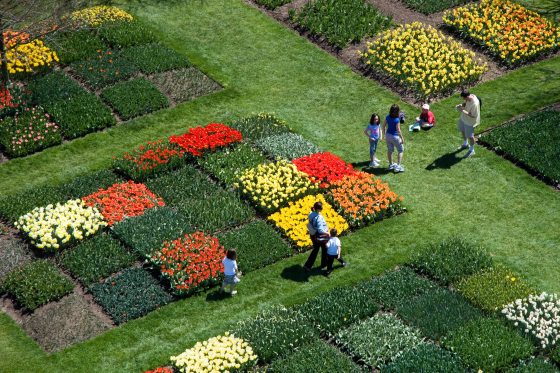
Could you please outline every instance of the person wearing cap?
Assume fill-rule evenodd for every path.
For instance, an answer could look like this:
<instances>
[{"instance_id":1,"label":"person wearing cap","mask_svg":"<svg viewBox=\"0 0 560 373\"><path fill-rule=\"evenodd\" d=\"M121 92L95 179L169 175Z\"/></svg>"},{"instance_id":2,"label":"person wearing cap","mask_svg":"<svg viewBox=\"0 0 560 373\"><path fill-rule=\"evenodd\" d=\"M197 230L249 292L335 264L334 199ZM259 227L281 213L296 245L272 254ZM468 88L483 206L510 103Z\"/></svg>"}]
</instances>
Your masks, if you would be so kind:
<instances>
[{"instance_id":1,"label":"person wearing cap","mask_svg":"<svg viewBox=\"0 0 560 373\"><path fill-rule=\"evenodd\" d=\"M474 145L475 145L474 128L480 124L480 100L474 95L467 91L462 91L460 96L464 99L464 103L456 106L456 108L461 114L460 118L457 125L459 132L461 132L463 139L463 144L458 148L461 150L469 148L468 152L465 154L464 158L467 158L475 154Z\"/></svg>"},{"instance_id":2,"label":"person wearing cap","mask_svg":"<svg viewBox=\"0 0 560 373\"><path fill-rule=\"evenodd\" d=\"M435 124L435 118L434 114L430 110L430 105L426 103L421 106L422 110L420 116L416 118L416 122L409 127L409 131L419 131L421 127L422 129L427 130L431 129Z\"/></svg>"}]
</instances>

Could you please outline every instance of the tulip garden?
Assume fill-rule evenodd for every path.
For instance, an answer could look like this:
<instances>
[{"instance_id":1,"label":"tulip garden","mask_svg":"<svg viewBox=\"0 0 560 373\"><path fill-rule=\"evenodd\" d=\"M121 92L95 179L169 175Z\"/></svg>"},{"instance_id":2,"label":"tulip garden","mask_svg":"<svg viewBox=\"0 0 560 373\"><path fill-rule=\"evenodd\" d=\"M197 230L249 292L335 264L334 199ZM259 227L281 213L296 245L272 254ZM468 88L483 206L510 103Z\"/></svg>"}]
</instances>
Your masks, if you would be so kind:
<instances>
[{"instance_id":1,"label":"tulip garden","mask_svg":"<svg viewBox=\"0 0 560 373\"><path fill-rule=\"evenodd\" d=\"M0 371L134 371L135 372L560 372L560 24L546 10L547 0L382 1L209 0L204 2L113 1L115 5L94 5L68 13L64 19L70 26L35 38L24 30L6 30L3 34L10 85L0 89ZM403 128L405 173L387 170L385 141L379 142L380 167L369 167L368 141L363 132L373 111L383 119L395 102L408 114ZM334 272L326 275L317 262L310 272L301 268L313 246L307 230L307 216L317 201L329 228L337 228L347 266L335 262ZM483 100L476 156L463 160L453 107L461 100L457 92L468 88ZM224 277L222 260L229 249L235 249L241 275L236 294L219 291ZM438 126L420 134L405 130L421 104L429 102ZM389 6L413 16L414 22L401 23L387 12Z\"/></svg>"}]
</instances>

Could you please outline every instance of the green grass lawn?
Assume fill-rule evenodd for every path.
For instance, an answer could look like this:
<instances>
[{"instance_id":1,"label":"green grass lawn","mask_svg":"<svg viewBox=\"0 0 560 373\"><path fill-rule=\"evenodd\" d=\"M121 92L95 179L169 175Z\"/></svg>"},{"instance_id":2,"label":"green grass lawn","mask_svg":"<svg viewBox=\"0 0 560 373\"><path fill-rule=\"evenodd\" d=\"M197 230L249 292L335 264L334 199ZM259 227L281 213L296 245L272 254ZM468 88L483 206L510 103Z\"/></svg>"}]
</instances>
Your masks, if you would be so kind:
<instances>
[{"instance_id":1,"label":"green grass lawn","mask_svg":"<svg viewBox=\"0 0 560 373\"><path fill-rule=\"evenodd\" d=\"M560 292L559 256L560 194L491 152L479 147L475 158L459 161L454 151L461 141L454 127L458 115L453 106L461 101L456 96L432 105L438 125L429 132L406 134L405 173L381 175L395 191L404 196L409 213L366 228L343 238L343 251L351 266L334 273L330 279L316 276L302 283L298 268L307 255L296 256L244 276L237 298L217 302L203 294L171 304L143 318L132 321L92 340L48 356L5 314L0 314L0 371L141 371L167 362L170 355L178 354L195 342L220 333L230 324L274 303L293 304L338 285L352 283L402 263L419 247L454 234L462 234L487 247L496 260L527 276L533 285L547 291ZM4 193L43 183L58 183L90 170L108 166L113 156L147 141L182 132L190 127L253 112L274 112L305 137L351 162L367 162L369 145L362 133L372 111L386 113L391 104L399 101L396 96L374 82L353 73L349 68L307 41L239 0L216 0L177 2L131 1L122 5L155 28L169 46L186 55L193 64L224 86L225 90L86 137L37 154L0 165L0 190ZM560 75L560 58L554 58L513 72L499 79L481 85L473 91L484 99L481 130L557 101L560 96L560 80L551 78ZM403 104L410 119L420 110ZM385 159L382 143L379 158Z\"/></svg>"}]
</instances>

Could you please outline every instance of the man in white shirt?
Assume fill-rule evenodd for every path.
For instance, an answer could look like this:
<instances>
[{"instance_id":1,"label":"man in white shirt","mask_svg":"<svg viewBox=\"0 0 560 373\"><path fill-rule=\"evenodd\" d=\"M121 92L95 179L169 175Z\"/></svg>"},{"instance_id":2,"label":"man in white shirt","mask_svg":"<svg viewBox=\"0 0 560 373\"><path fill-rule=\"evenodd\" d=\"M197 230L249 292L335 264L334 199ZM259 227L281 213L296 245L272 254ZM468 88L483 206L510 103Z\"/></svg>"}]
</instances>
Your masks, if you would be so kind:
<instances>
[{"instance_id":1,"label":"man in white shirt","mask_svg":"<svg viewBox=\"0 0 560 373\"><path fill-rule=\"evenodd\" d=\"M467 158L475 154L474 147L475 143L474 128L480 124L480 103L478 98L473 94L467 91L463 91L461 94L465 102L456 106L456 108L461 114L458 124L458 129L462 134L464 142L459 149L469 149L464 157Z\"/></svg>"}]
</instances>

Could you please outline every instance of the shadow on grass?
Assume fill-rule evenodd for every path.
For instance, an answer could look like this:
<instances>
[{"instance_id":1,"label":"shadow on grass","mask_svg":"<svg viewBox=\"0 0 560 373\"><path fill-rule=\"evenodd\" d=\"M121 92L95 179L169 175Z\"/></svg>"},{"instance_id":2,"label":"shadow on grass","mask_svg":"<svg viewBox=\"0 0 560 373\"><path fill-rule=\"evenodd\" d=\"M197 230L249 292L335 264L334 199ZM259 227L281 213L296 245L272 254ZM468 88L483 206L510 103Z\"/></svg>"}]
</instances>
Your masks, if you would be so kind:
<instances>
[{"instance_id":1,"label":"shadow on grass","mask_svg":"<svg viewBox=\"0 0 560 373\"><path fill-rule=\"evenodd\" d=\"M313 268L312 270L308 272L300 265L296 264L283 269L281 275L282 278L296 282L307 282L311 276L315 276L322 275L323 271L318 267Z\"/></svg>"},{"instance_id":2,"label":"shadow on grass","mask_svg":"<svg viewBox=\"0 0 560 373\"><path fill-rule=\"evenodd\" d=\"M358 162L352 163L352 166L357 169L359 169L364 172L372 174L377 176L380 175L384 175L389 173L393 173L393 171L387 169L387 167L370 167L369 165L369 161L364 161L362 162Z\"/></svg>"},{"instance_id":3,"label":"shadow on grass","mask_svg":"<svg viewBox=\"0 0 560 373\"><path fill-rule=\"evenodd\" d=\"M218 287L218 289L216 290L208 293L206 297L206 301L208 302L219 301L229 298L231 298L231 294L226 292L221 292Z\"/></svg>"},{"instance_id":4,"label":"shadow on grass","mask_svg":"<svg viewBox=\"0 0 560 373\"><path fill-rule=\"evenodd\" d=\"M458 149L454 151L443 155L436 159L424 169L431 171L437 169L449 169L456 164L463 160L463 157L458 156L458 153L463 150Z\"/></svg>"}]
</instances>

